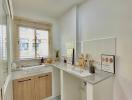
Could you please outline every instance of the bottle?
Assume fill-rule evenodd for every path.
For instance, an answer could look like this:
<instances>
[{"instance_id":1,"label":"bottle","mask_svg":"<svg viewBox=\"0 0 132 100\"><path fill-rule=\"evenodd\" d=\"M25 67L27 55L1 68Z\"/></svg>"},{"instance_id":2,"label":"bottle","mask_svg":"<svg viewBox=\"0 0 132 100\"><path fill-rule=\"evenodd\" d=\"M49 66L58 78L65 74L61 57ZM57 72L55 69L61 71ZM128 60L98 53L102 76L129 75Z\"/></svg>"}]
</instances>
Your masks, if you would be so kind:
<instances>
[{"instance_id":1,"label":"bottle","mask_svg":"<svg viewBox=\"0 0 132 100\"><path fill-rule=\"evenodd\" d=\"M67 63L67 61L65 57L64 59L64 63Z\"/></svg>"},{"instance_id":2,"label":"bottle","mask_svg":"<svg viewBox=\"0 0 132 100\"><path fill-rule=\"evenodd\" d=\"M44 58L42 56L41 61L40 63L43 64L44 62Z\"/></svg>"},{"instance_id":3,"label":"bottle","mask_svg":"<svg viewBox=\"0 0 132 100\"><path fill-rule=\"evenodd\" d=\"M93 65L94 61L95 60L92 60L88 63L90 64L89 71L90 73L94 74L95 72L95 66Z\"/></svg>"},{"instance_id":4,"label":"bottle","mask_svg":"<svg viewBox=\"0 0 132 100\"><path fill-rule=\"evenodd\" d=\"M73 47L72 59L72 65L76 64L75 63L75 51Z\"/></svg>"}]
</instances>

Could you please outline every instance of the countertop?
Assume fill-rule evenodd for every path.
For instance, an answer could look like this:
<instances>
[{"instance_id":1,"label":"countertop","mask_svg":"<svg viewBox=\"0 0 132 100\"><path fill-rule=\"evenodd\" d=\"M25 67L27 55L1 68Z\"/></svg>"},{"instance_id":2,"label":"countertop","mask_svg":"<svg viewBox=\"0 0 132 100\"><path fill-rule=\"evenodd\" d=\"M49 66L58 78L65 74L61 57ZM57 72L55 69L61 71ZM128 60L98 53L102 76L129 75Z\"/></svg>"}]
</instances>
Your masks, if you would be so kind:
<instances>
[{"instance_id":1,"label":"countertop","mask_svg":"<svg viewBox=\"0 0 132 100\"><path fill-rule=\"evenodd\" d=\"M37 66L28 67L24 68L18 69L14 71L12 71L12 80L18 79L30 76L32 76L45 73L52 72L52 67L51 66L43 65L39 65Z\"/></svg>"},{"instance_id":2,"label":"countertop","mask_svg":"<svg viewBox=\"0 0 132 100\"><path fill-rule=\"evenodd\" d=\"M100 70L96 70L94 74L91 74L85 77L80 77L79 75L72 73L69 69L69 65L62 63L58 63L56 64L52 64L52 66L53 66L60 69L61 70L62 70L75 76L85 81L86 82L87 82L94 85L94 84L98 84L97 83L109 78L114 76L114 74L112 73L107 72Z\"/></svg>"},{"instance_id":3,"label":"countertop","mask_svg":"<svg viewBox=\"0 0 132 100\"><path fill-rule=\"evenodd\" d=\"M81 73L80 75L73 72L73 68L75 68L71 65L62 63L57 63L55 64L40 65L31 67L28 68L28 67L21 70L13 71L12 79L15 80L13 79L17 79L21 78L35 75L49 72L52 72L53 68L52 70L52 67L55 67L59 69L60 70L62 70L72 75L74 75L74 76L79 78L84 81L94 85L94 84L98 84L97 83L109 78L114 76L114 75L113 73L105 72L101 70L96 70L95 74L90 74L88 70L84 73L88 74L86 77L84 74L84 77Z\"/></svg>"},{"instance_id":4,"label":"countertop","mask_svg":"<svg viewBox=\"0 0 132 100\"><path fill-rule=\"evenodd\" d=\"M96 70L96 73L86 77L83 77L82 79L89 83L94 84L96 84L104 80L114 76L114 74L113 73L105 72L100 70Z\"/></svg>"}]
</instances>

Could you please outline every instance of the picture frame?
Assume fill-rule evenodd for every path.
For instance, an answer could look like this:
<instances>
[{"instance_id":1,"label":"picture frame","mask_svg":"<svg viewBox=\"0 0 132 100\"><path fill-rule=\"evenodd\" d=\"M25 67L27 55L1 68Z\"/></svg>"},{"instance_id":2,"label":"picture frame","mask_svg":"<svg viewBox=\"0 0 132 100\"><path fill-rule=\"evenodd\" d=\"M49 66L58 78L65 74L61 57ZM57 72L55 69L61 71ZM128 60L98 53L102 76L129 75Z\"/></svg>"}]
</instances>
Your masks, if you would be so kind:
<instances>
[{"instance_id":1,"label":"picture frame","mask_svg":"<svg viewBox=\"0 0 132 100\"><path fill-rule=\"evenodd\" d=\"M114 74L115 74L115 55L113 55L101 54L101 69L104 71L110 72Z\"/></svg>"}]
</instances>

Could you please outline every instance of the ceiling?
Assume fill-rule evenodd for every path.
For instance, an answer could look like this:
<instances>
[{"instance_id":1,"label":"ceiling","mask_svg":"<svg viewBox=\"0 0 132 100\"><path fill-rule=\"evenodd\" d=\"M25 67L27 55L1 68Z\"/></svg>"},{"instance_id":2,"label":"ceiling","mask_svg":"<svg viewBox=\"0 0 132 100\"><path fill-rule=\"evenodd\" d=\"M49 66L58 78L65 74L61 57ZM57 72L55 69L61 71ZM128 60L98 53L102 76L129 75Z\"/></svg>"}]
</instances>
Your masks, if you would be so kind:
<instances>
[{"instance_id":1,"label":"ceiling","mask_svg":"<svg viewBox=\"0 0 132 100\"><path fill-rule=\"evenodd\" d=\"M13 4L14 14L17 15L17 13L24 13L22 14L26 13L26 14L28 13L32 15L33 14L37 14L38 16L38 14L42 15L43 14L47 16L54 17L56 18L60 16L66 11L74 5L75 5L82 2L83 1L85 0L12 0Z\"/></svg>"}]
</instances>

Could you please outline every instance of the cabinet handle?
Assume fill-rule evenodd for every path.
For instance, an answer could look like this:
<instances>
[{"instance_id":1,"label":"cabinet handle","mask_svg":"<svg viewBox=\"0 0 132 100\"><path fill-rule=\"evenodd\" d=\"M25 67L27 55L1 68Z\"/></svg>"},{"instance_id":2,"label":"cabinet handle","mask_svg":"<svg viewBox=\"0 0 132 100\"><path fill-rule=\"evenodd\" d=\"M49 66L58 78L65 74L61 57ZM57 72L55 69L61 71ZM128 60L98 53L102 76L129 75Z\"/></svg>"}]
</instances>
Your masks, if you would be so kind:
<instances>
[{"instance_id":1,"label":"cabinet handle","mask_svg":"<svg viewBox=\"0 0 132 100\"><path fill-rule=\"evenodd\" d=\"M32 79L28 79L28 80L17 81L20 82L30 81Z\"/></svg>"},{"instance_id":2,"label":"cabinet handle","mask_svg":"<svg viewBox=\"0 0 132 100\"><path fill-rule=\"evenodd\" d=\"M41 78L49 76L47 75L43 76L39 76L38 78Z\"/></svg>"}]
</instances>

